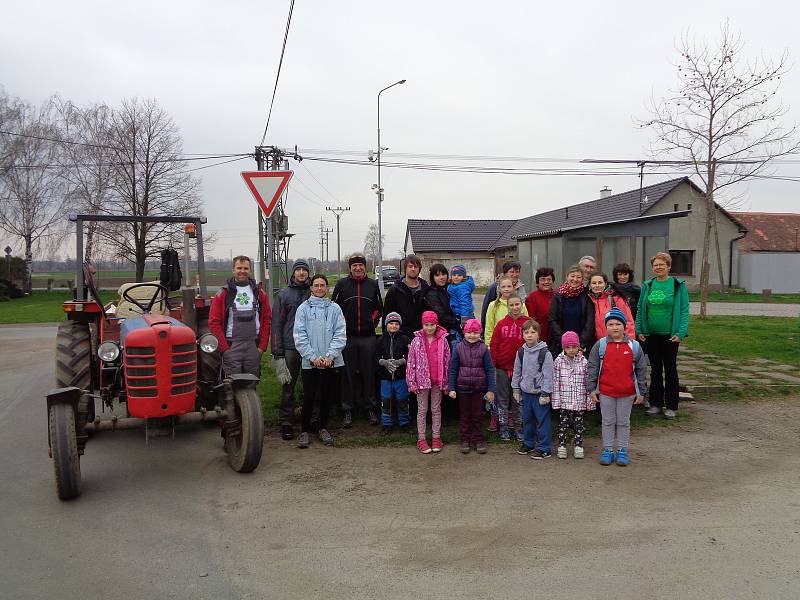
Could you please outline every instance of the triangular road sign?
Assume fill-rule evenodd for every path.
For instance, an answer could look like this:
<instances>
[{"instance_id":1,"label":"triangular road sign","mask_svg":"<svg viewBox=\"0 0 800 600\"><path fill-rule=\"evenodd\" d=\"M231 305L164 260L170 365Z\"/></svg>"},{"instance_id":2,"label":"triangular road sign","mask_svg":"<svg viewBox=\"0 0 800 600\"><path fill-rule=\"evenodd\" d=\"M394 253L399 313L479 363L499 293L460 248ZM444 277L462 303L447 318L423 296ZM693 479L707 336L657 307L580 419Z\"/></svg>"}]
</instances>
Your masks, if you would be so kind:
<instances>
[{"instance_id":1,"label":"triangular road sign","mask_svg":"<svg viewBox=\"0 0 800 600\"><path fill-rule=\"evenodd\" d=\"M293 174L293 171L258 171L254 172L242 172L241 174L247 186L251 192L267 218L271 216L281 196Z\"/></svg>"}]
</instances>

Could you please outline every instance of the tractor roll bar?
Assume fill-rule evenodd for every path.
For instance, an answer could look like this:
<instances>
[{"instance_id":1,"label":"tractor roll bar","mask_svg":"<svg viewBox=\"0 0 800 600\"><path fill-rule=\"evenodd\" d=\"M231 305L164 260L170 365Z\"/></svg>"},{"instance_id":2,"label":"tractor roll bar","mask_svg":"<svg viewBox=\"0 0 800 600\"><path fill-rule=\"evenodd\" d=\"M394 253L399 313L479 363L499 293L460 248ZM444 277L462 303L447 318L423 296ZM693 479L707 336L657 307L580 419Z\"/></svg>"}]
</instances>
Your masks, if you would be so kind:
<instances>
[{"instance_id":1,"label":"tractor roll bar","mask_svg":"<svg viewBox=\"0 0 800 600\"><path fill-rule=\"evenodd\" d=\"M195 224L196 228L198 270L200 282L200 292L201 296L207 296L206 277L204 261L204 256L202 232L202 224L207 223L207 218L203 216L198 217L182 216L135 216L113 215L79 214L70 214L69 220L76 223L76 239L77 243L76 264L76 300L85 300L84 293L84 275L82 258L84 253L83 230L84 222L118 222L159 223Z\"/></svg>"}]
</instances>

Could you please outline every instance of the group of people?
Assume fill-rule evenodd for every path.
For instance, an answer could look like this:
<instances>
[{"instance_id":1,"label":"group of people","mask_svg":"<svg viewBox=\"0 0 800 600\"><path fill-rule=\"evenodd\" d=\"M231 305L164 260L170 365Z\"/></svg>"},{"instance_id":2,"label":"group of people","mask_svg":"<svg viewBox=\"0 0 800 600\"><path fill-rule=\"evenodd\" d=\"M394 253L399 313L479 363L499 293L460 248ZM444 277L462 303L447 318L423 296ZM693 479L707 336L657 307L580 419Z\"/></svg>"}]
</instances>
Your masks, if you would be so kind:
<instances>
[{"instance_id":1,"label":"group of people","mask_svg":"<svg viewBox=\"0 0 800 600\"><path fill-rule=\"evenodd\" d=\"M600 463L627 465L631 406L644 402L647 391L647 357L651 366L648 415L675 419L678 404L677 349L688 331L689 307L685 282L670 276L671 256L659 251L651 260L654 277L637 286L630 265L616 264L611 279L596 270L596 259L586 255L566 272L565 281L555 289L555 270L546 266L535 271L535 289L527 295L518 262L508 261L484 298L478 320L472 298L476 284L463 265L432 264L427 281L420 277L423 264L414 254L405 258L404 277L382 297L376 282L367 276L365 257L356 255L348 260L348 276L337 281L328 299L329 282L324 274L311 275L307 261L295 260L289 285L279 291L272 307L249 276L250 262L246 256L234 258L233 277L212 302L208 326L219 339L225 373L250 371L270 343L274 370L282 387L280 405L281 437L286 440L296 439L293 422L295 385L300 376L303 382L302 417L297 446L308 448L313 432L324 445L334 442L328 427L331 408L340 404L344 428L352 426L355 411L363 410L371 426L380 423L383 432L412 430L410 398L415 396L417 447L424 454L441 452L442 397L454 399L458 405L460 451L486 453L483 425L485 410L491 411L488 431L497 431L502 442L517 439L520 453L539 460L552 456L551 411L558 411L557 457L567 459L567 437L573 432L575 458L583 458L584 412L601 405L603 447ZM431 416L431 433L428 438L428 412Z\"/></svg>"}]
</instances>

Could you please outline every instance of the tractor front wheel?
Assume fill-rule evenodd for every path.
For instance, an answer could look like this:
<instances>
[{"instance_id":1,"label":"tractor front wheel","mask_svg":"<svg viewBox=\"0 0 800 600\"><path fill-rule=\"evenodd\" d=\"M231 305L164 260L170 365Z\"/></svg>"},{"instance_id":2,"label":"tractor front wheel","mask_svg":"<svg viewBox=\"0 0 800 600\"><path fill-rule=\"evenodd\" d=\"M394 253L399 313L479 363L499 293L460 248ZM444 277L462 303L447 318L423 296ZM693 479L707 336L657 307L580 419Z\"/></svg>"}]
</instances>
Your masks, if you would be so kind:
<instances>
[{"instance_id":1,"label":"tractor front wheel","mask_svg":"<svg viewBox=\"0 0 800 600\"><path fill-rule=\"evenodd\" d=\"M63 501L77 497L80 493L81 476L80 469L80 459L77 446L75 412L71 404L53 404L49 410L49 427L50 443L56 479L58 497Z\"/></svg>"},{"instance_id":2,"label":"tractor front wheel","mask_svg":"<svg viewBox=\"0 0 800 600\"><path fill-rule=\"evenodd\" d=\"M229 464L235 471L243 473L251 472L256 469L260 462L262 451L264 432L263 416L260 401L255 388L243 388L234 391L235 419L231 427L226 433L226 449Z\"/></svg>"}]
</instances>

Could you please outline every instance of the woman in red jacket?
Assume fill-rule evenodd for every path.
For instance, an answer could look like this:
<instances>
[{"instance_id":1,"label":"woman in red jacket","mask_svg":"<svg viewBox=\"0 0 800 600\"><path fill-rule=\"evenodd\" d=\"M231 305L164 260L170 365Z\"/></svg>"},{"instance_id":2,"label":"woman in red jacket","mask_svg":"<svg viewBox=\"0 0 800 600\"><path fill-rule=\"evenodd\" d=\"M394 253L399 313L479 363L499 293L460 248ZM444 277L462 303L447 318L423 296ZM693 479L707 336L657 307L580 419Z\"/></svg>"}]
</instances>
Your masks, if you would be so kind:
<instances>
[{"instance_id":1,"label":"woman in red jacket","mask_svg":"<svg viewBox=\"0 0 800 600\"><path fill-rule=\"evenodd\" d=\"M537 289L531 292L525 300L525 304L529 317L539 323L541 328L540 339L545 342L551 347L550 342L550 328L548 316L552 299L555 293L553 289L554 277L554 272L553 268L547 267L542 267L536 270L535 278Z\"/></svg>"}]
</instances>

